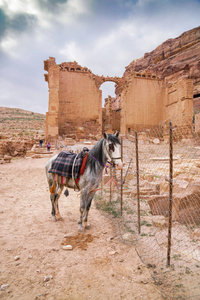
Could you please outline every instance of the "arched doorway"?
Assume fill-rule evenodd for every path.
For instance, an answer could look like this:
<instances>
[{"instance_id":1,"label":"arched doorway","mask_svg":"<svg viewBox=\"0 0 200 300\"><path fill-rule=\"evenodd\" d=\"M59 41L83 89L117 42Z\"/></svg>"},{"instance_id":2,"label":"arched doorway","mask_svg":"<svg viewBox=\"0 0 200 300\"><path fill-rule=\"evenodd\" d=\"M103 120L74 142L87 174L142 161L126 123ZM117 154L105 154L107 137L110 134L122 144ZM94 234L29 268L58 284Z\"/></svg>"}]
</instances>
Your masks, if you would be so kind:
<instances>
[{"instance_id":1,"label":"arched doorway","mask_svg":"<svg viewBox=\"0 0 200 300\"><path fill-rule=\"evenodd\" d=\"M102 131L105 131L109 133L112 133L113 131L120 130L120 108L118 96L115 92L116 84L115 82L109 80L101 84L100 88L102 92Z\"/></svg>"}]
</instances>

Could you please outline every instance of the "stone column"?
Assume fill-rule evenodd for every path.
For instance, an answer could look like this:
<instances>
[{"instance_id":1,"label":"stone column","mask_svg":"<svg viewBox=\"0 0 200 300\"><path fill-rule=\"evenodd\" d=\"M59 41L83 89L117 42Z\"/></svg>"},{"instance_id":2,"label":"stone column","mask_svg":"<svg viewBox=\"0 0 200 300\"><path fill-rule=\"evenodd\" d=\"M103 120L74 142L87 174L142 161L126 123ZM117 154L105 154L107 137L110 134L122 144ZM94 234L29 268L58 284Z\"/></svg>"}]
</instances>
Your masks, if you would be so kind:
<instances>
[{"instance_id":1,"label":"stone column","mask_svg":"<svg viewBox=\"0 0 200 300\"><path fill-rule=\"evenodd\" d=\"M45 80L48 81L49 93L49 98L48 111L46 114L46 139L53 139L58 137L58 121L59 101L59 76L60 68L55 62L55 58L50 58L44 62L45 66L45 70L49 71L47 76L45 73Z\"/></svg>"}]
</instances>

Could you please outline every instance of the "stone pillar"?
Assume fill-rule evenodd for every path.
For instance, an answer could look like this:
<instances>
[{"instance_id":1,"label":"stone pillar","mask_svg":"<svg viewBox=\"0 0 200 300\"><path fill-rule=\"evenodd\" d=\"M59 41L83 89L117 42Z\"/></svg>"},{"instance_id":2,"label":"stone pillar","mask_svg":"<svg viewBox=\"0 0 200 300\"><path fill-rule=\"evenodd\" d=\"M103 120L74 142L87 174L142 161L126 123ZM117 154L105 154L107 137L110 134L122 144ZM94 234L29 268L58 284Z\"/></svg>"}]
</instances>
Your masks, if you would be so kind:
<instances>
[{"instance_id":1,"label":"stone pillar","mask_svg":"<svg viewBox=\"0 0 200 300\"><path fill-rule=\"evenodd\" d=\"M180 83L180 87L179 88L181 91L181 110L182 114L185 114L192 118L193 116L193 80L191 79L185 79Z\"/></svg>"},{"instance_id":2,"label":"stone pillar","mask_svg":"<svg viewBox=\"0 0 200 300\"><path fill-rule=\"evenodd\" d=\"M60 68L55 62L55 58L50 58L44 62L44 67L47 72L48 70L48 74L49 75L45 74L45 80L48 81L49 93L49 98L48 111L46 114L46 140L53 139L58 137L58 121L59 101L59 76Z\"/></svg>"},{"instance_id":3,"label":"stone pillar","mask_svg":"<svg viewBox=\"0 0 200 300\"><path fill-rule=\"evenodd\" d=\"M108 98L109 108L109 124L111 125L110 129L112 133L112 98L109 94Z\"/></svg>"},{"instance_id":4,"label":"stone pillar","mask_svg":"<svg viewBox=\"0 0 200 300\"><path fill-rule=\"evenodd\" d=\"M124 135L125 133L126 135L126 108L125 110L126 106L126 100L125 96L124 96L126 92L125 93L125 89L124 89L121 94L121 112L120 127L120 133Z\"/></svg>"}]
</instances>

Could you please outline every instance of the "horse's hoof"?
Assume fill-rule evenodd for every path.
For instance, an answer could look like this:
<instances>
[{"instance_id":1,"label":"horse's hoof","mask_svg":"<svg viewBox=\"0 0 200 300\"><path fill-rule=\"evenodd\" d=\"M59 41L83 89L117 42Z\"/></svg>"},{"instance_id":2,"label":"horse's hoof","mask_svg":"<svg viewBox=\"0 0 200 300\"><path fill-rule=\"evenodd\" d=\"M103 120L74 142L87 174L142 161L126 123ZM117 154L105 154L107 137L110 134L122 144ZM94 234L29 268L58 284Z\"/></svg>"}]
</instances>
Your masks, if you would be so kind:
<instances>
[{"instance_id":1,"label":"horse's hoof","mask_svg":"<svg viewBox=\"0 0 200 300\"><path fill-rule=\"evenodd\" d=\"M57 220L55 216L52 216L52 221L54 222L58 221Z\"/></svg>"},{"instance_id":2,"label":"horse's hoof","mask_svg":"<svg viewBox=\"0 0 200 300\"><path fill-rule=\"evenodd\" d=\"M85 223L84 226L84 228L88 230L89 228L90 230L91 226L89 223Z\"/></svg>"},{"instance_id":3,"label":"horse's hoof","mask_svg":"<svg viewBox=\"0 0 200 300\"><path fill-rule=\"evenodd\" d=\"M79 226L79 230L78 228L79 233L84 233L84 228L81 226Z\"/></svg>"}]
</instances>

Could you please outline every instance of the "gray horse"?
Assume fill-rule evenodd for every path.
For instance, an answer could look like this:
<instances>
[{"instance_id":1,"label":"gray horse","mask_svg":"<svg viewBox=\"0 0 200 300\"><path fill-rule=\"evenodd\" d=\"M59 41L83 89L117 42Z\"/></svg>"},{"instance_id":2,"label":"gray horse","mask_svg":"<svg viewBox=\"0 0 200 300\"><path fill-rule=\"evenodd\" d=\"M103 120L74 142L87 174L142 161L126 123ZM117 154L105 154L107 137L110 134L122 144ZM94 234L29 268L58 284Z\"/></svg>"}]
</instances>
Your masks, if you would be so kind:
<instances>
[{"instance_id":1,"label":"gray horse","mask_svg":"<svg viewBox=\"0 0 200 300\"><path fill-rule=\"evenodd\" d=\"M114 134L108 134L104 133L103 138L99 141L94 146L89 152L88 156L85 170L78 183L81 195L80 198L80 218L78 223L79 225L79 230L83 230L83 221L84 223L84 227L87 228L88 215L92 200L95 194L96 190L102 181L103 171L107 163L108 162L115 166L119 169L121 169L123 165L121 159L121 145L118 137L119 135L119 131ZM55 159L56 159L57 155L56 155L50 159L46 165L46 174L49 186L51 203L52 203L52 220L54 221L62 219L59 211L58 202L60 196L63 190L64 186L70 188L74 188L74 182L73 178L66 178L66 183L64 184L57 183L54 179L53 175L49 172Z\"/></svg>"}]
</instances>

